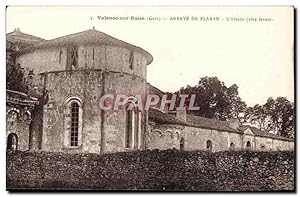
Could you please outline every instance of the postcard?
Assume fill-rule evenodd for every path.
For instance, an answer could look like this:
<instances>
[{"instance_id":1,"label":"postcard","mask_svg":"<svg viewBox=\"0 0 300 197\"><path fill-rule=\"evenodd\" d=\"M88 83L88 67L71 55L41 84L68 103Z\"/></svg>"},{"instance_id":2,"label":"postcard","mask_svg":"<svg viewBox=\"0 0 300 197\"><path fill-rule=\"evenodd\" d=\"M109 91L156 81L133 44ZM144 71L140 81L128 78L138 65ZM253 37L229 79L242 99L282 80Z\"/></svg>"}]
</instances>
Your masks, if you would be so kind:
<instances>
[{"instance_id":1,"label":"postcard","mask_svg":"<svg viewBox=\"0 0 300 197\"><path fill-rule=\"evenodd\" d=\"M163 191L198 191L202 192L231 191L278 191L295 192L295 147L294 11L294 6L125 6L7 6L6 13L6 190L11 191Z\"/></svg>"}]
</instances>

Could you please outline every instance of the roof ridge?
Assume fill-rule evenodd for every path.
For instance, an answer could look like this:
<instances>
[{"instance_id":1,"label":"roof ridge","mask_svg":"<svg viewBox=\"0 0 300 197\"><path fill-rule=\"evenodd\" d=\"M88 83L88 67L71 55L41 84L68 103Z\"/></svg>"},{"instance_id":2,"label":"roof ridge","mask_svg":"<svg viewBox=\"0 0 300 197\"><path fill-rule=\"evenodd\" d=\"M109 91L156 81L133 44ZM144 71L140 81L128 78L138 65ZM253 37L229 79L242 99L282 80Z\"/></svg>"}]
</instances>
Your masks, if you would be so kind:
<instances>
[{"instance_id":1,"label":"roof ridge","mask_svg":"<svg viewBox=\"0 0 300 197\"><path fill-rule=\"evenodd\" d=\"M286 140L291 141L295 139L285 137L271 133L264 131L250 125L240 125L247 128L243 129L233 129L230 127L228 122L226 121L199 116L188 114L187 113L187 120L185 121L182 120L178 118L167 113L165 113L159 110L150 108L151 109L159 112L167 116L172 117L173 120L179 121L183 123L188 126L202 128L214 129L223 131L239 133L244 133L242 132L249 128L254 131L253 132L255 136L269 137L270 138ZM210 120L217 121L223 123L228 123L225 125L219 124L213 124L212 126L212 121L208 122L209 121L205 122L206 120ZM195 121L191 120L192 119L189 120L188 118L196 118ZM174 124L178 124L180 123L176 123ZM202 122L204 121L205 123Z\"/></svg>"},{"instance_id":2,"label":"roof ridge","mask_svg":"<svg viewBox=\"0 0 300 197\"><path fill-rule=\"evenodd\" d=\"M258 133L254 134L257 136L270 137L285 139L288 140L295 140L292 138L290 138L275 134L271 133L268 131L260 129L250 125L241 125L247 127L250 129L254 130L258 130L258 131L262 133L260 134L256 134Z\"/></svg>"},{"instance_id":3,"label":"roof ridge","mask_svg":"<svg viewBox=\"0 0 300 197\"><path fill-rule=\"evenodd\" d=\"M148 82L147 83L148 85L154 89L160 92L165 94L167 92L165 92L161 90L155 86Z\"/></svg>"},{"instance_id":4,"label":"roof ridge","mask_svg":"<svg viewBox=\"0 0 300 197\"><path fill-rule=\"evenodd\" d=\"M190 114L186 114L186 115L195 117L199 118L197 117L205 119L213 120L221 122L228 123L228 121L221 120L214 118L208 118L203 116L199 116Z\"/></svg>"},{"instance_id":5,"label":"roof ridge","mask_svg":"<svg viewBox=\"0 0 300 197\"><path fill-rule=\"evenodd\" d=\"M13 34L17 32L18 33L20 34L18 35L23 35L37 39L43 40L44 42L45 39L40 37L29 34L19 31L15 31L17 30L10 32L5 35L8 36L13 36L11 37L15 36L19 36L15 34Z\"/></svg>"},{"instance_id":6,"label":"roof ridge","mask_svg":"<svg viewBox=\"0 0 300 197\"><path fill-rule=\"evenodd\" d=\"M89 29L87 30L62 36L48 40L44 40L33 45L34 46L27 47L23 49L18 52L20 54L26 52L26 51L35 50L35 49L50 46L58 46L68 44L77 44L86 43L101 44L115 46L126 48L130 50L134 50L140 53L146 57L147 63L148 64L150 64L153 60L153 58L151 54L145 50L139 47L132 44L126 42L102 32L95 29ZM89 34L90 31L93 34Z\"/></svg>"}]
</instances>

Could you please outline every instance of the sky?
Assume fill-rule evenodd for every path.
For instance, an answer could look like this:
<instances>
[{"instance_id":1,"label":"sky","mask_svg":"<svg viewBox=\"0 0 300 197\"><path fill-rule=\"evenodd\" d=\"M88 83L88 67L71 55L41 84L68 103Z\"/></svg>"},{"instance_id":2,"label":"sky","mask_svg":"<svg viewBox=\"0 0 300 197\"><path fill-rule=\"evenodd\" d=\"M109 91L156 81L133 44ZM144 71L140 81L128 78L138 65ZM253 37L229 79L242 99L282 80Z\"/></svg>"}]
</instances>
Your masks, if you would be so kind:
<instances>
[{"instance_id":1,"label":"sky","mask_svg":"<svg viewBox=\"0 0 300 197\"><path fill-rule=\"evenodd\" d=\"M25 6L9 6L6 11L6 33L10 32L18 27L22 32L47 39L52 39L57 37L90 29L94 26L96 30L101 31L114 37L142 48L149 52L153 57L153 61L147 68L147 81L158 88L164 91L174 92L188 85L193 86L197 84L201 77L210 76L216 76L228 86L237 84L239 88L239 96L250 106L257 104L264 104L269 97L275 98L279 96L286 97L289 101L294 101L293 36L293 9L289 7L222 7L218 6L212 7L174 7L170 6L160 7L119 7L55 6L51 7ZM145 20L99 20L96 16L119 17L144 17ZM200 17L218 17L219 21L202 21ZM190 20L169 20L173 17L183 17L188 16ZM149 17L162 19L160 20L146 20ZM259 21L259 17L270 20L268 21ZM198 20L191 21L191 17L198 17Z\"/></svg>"}]
</instances>

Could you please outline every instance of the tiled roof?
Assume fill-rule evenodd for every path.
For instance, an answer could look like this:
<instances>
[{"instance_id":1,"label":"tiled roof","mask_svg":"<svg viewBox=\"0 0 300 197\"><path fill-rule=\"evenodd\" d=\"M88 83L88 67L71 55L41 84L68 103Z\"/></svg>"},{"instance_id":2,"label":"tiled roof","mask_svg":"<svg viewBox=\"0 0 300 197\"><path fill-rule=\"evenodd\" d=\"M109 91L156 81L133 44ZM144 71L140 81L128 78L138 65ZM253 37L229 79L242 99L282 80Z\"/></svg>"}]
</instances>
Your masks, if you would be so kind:
<instances>
[{"instance_id":1,"label":"tiled roof","mask_svg":"<svg viewBox=\"0 0 300 197\"><path fill-rule=\"evenodd\" d=\"M270 133L266 131L263 131L255 127L248 125L241 125L239 128L239 130L243 132L249 128L254 134L255 136L266 137L277 139L290 141L294 141L294 139L288 138L281 136Z\"/></svg>"},{"instance_id":2,"label":"tiled roof","mask_svg":"<svg viewBox=\"0 0 300 197\"><path fill-rule=\"evenodd\" d=\"M152 62L153 58L148 52L139 47L130 44L115 38L104 33L96 30L95 29L91 29L81 32L67 35L53 39L40 42L31 47L25 48L25 49L21 51L21 53L39 48L54 46L78 45L81 44L96 44L107 45L123 47L128 49L137 51L146 56L147 60L147 64L149 64Z\"/></svg>"},{"instance_id":3,"label":"tiled roof","mask_svg":"<svg viewBox=\"0 0 300 197\"><path fill-rule=\"evenodd\" d=\"M150 120L157 123L164 124L174 124L185 125L187 126L188 124L181 120L173 116L156 109L150 108L149 111L149 120Z\"/></svg>"},{"instance_id":4,"label":"tiled roof","mask_svg":"<svg viewBox=\"0 0 300 197\"><path fill-rule=\"evenodd\" d=\"M43 39L42 38L27 34L22 32L18 29L13 30L15 31L6 34L6 39L11 42L16 43L20 42L23 43L32 44L43 41L45 40Z\"/></svg>"},{"instance_id":5,"label":"tiled roof","mask_svg":"<svg viewBox=\"0 0 300 197\"><path fill-rule=\"evenodd\" d=\"M38 99L33 97L31 97L24 93L16 91L10 90L6 90L6 102L7 104L20 105L33 107L33 106L38 104Z\"/></svg>"},{"instance_id":6,"label":"tiled roof","mask_svg":"<svg viewBox=\"0 0 300 197\"><path fill-rule=\"evenodd\" d=\"M149 94L161 96L162 95L166 93L162 91L161 90L154 86L149 83L148 84Z\"/></svg>"},{"instance_id":7,"label":"tiled roof","mask_svg":"<svg viewBox=\"0 0 300 197\"><path fill-rule=\"evenodd\" d=\"M216 119L212 119L198 116L195 116L187 114L186 117L186 122L183 121L173 116L155 109L150 108L149 113L149 119L155 122L162 124L176 124L195 127L223 131L232 132L236 133L243 134L245 130L249 129L253 132L255 136L266 137L283 140L290 141L295 141L292 139L288 138L277 135L272 134L266 131L263 131L252 126L246 125L240 125L238 129L234 129L229 126L229 122L225 121L221 121Z\"/></svg>"},{"instance_id":8,"label":"tiled roof","mask_svg":"<svg viewBox=\"0 0 300 197\"><path fill-rule=\"evenodd\" d=\"M238 132L238 131L233 129L229 127L229 123L226 121L222 121L215 119L213 119L197 116L187 114L186 116L187 123L192 126L203 128L205 128L219 130L234 132Z\"/></svg>"}]
</instances>

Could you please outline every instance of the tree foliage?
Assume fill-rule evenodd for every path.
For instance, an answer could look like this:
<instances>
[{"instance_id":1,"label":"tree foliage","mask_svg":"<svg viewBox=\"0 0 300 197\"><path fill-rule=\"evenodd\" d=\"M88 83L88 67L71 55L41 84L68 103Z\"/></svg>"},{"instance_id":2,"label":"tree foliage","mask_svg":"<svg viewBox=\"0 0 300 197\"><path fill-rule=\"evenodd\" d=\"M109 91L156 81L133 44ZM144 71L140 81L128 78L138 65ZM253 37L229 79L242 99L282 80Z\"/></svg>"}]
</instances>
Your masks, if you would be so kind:
<instances>
[{"instance_id":1,"label":"tree foliage","mask_svg":"<svg viewBox=\"0 0 300 197\"><path fill-rule=\"evenodd\" d=\"M17 91L25 93L29 92L28 91L28 86L25 84L24 79L24 73L22 67L21 68L20 64L15 64L13 60L9 54L8 57L6 59L6 89L14 90Z\"/></svg>"},{"instance_id":2,"label":"tree foliage","mask_svg":"<svg viewBox=\"0 0 300 197\"><path fill-rule=\"evenodd\" d=\"M20 64L15 64L15 58L12 56L10 51L7 51L6 64L6 89L25 93L29 95L30 96L38 98L40 104L43 105L48 102L48 91L38 82L32 78L29 80L24 77L24 70L21 66Z\"/></svg>"},{"instance_id":3,"label":"tree foliage","mask_svg":"<svg viewBox=\"0 0 300 197\"><path fill-rule=\"evenodd\" d=\"M200 107L200 111L187 111L195 115L210 118L215 118L221 120L225 120L231 118L239 118L244 123L248 123L257 127L262 130L280 135L284 137L293 138L294 136L294 104L283 97L279 97L274 100L271 96L264 105L257 104L252 107L247 107L245 102L239 97L238 86L234 84L228 87L216 77L203 77L196 86L188 86L185 88L181 88L177 93L190 95L195 94L196 96L195 105ZM240 113L244 113L243 118L239 117Z\"/></svg>"},{"instance_id":4,"label":"tree foliage","mask_svg":"<svg viewBox=\"0 0 300 197\"><path fill-rule=\"evenodd\" d=\"M239 97L238 92L238 87L235 83L229 87L226 87L225 84L216 77L202 77L197 85L193 87L189 86L185 88L181 88L177 93L186 94L196 94L195 105L200 107L200 111L191 111L194 115L201 116L209 118L214 118L222 120L225 120L229 118L238 118L238 115L246 109L246 105L244 101Z\"/></svg>"},{"instance_id":5,"label":"tree foliage","mask_svg":"<svg viewBox=\"0 0 300 197\"><path fill-rule=\"evenodd\" d=\"M279 97L274 100L271 96L264 105L256 105L252 107L248 107L245 113L245 121L248 123L254 124L260 129L270 132L275 133L284 137L294 138L294 104L286 99L285 97Z\"/></svg>"}]
</instances>

